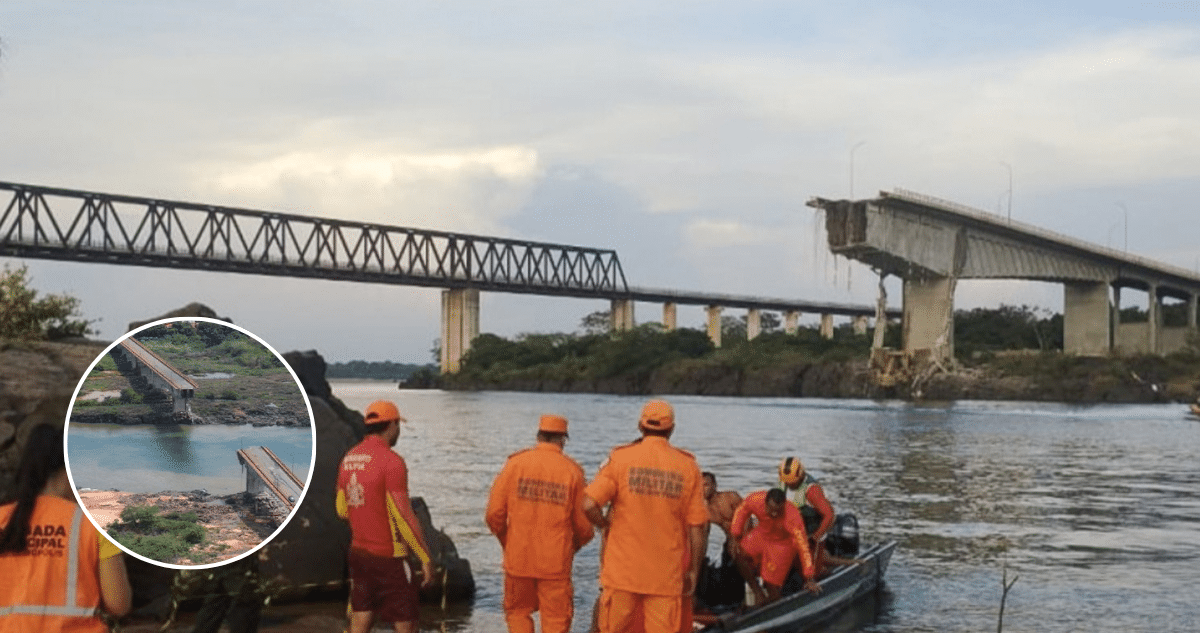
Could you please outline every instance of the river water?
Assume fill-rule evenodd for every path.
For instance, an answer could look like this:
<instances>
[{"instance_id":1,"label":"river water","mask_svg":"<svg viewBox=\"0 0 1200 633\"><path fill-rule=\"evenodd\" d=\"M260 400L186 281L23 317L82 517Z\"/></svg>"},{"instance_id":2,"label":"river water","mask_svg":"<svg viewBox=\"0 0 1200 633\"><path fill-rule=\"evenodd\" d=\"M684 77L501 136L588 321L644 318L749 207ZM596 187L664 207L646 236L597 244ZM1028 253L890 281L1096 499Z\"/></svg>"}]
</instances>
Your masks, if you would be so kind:
<instances>
[{"instance_id":1,"label":"river water","mask_svg":"<svg viewBox=\"0 0 1200 633\"><path fill-rule=\"evenodd\" d=\"M678 412L674 443L695 453L702 469L716 473L720 489L735 489L744 495L772 484L778 459L795 453L822 483L836 510L857 513L864 540L899 540L883 589L820 630L833 631L995 631L1004 577L1016 581L1007 597L1003 631L1197 631L1200 619L1194 584L1200 576L1200 421L1187 418L1181 405L1096 406L982 402L916 405L894 401L687 397L668 397ZM334 381L334 394L358 411L377 398L395 399L409 420L396 447L409 464L411 493L427 499L435 524L447 532L471 563L479 589L473 606L424 612L423 629L487 633L503 631L501 549L482 521L488 490L508 454L532 444L538 415L553 411L571 419L571 435L566 450L592 477L612 446L636 438L636 418L646 398L582 394L472 393L401 391L387 382ZM594 540L575 557L576 631L586 631L597 588L598 550Z\"/></svg>"},{"instance_id":2,"label":"river water","mask_svg":"<svg viewBox=\"0 0 1200 633\"><path fill-rule=\"evenodd\" d=\"M204 489L213 495L224 495L244 491L246 482L244 470L236 456L237 450L255 446L268 446L302 481L306 481L313 454L313 432L311 427L256 427L249 425L121 425L72 423L67 426L67 459L72 480L77 488L114 489L126 492L147 493Z\"/></svg>"}]
</instances>

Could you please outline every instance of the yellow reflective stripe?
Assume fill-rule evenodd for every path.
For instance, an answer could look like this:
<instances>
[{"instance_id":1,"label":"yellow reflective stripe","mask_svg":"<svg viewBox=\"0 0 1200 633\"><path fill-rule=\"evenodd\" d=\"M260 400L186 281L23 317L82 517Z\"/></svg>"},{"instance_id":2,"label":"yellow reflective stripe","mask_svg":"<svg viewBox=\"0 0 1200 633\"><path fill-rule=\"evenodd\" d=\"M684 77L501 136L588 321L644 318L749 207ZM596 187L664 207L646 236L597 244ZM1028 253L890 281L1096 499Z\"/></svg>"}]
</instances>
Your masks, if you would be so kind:
<instances>
[{"instance_id":1,"label":"yellow reflective stripe","mask_svg":"<svg viewBox=\"0 0 1200 633\"><path fill-rule=\"evenodd\" d=\"M336 496L335 505L337 516L343 519L348 519L348 507L345 494L343 490L339 489Z\"/></svg>"},{"instance_id":2,"label":"yellow reflective stripe","mask_svg":"<svg viewBox=\"0 0 1200 633\"><path fill-rule=\"evenodd\" d=\"M389 517L393 530L393 540L394 546L399 546L394 549L395 555L401 556L410 551L415 553L423 564L431 561L430 556L421 545L420 541L397 507L390 493L386 493L386 497ZM406 544L408 549L403 549Z\"/></svg>"}]
</instances>

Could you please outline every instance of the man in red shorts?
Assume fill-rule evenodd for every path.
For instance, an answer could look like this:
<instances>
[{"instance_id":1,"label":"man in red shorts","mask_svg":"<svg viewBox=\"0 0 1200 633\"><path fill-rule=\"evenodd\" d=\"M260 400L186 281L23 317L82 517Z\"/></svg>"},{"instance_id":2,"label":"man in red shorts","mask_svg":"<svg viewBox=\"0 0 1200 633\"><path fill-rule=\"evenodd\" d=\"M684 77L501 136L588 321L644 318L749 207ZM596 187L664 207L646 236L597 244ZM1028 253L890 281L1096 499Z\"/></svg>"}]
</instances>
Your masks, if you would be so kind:
<instances>
[{"instance_id":1,"label":"man in red shorts","mask_svg":"<svg viewBox=\"0 0 1200 633\"><path fill-rule=\"evenodd\" d=\"M736 511L732 523L732 535L737 542L736 549L739 556L747 557L759 570L765 589L759 587L757 579L751 577L746 579L754 593L756 605L771 602L779 598L784 583L795 559L799 556L806 590L819 594L821 588L814 581L816 572L801 514L787 499L782 489L774 488L749 495ZM747 524L752 516L758 523L747 533Z\"/></svg>"},{"instance_id":2,"label":"man in red shorts","mask_svg":"<svg viewBox=\"0 0 1200 633\"><path fill-rule=\"evenodd\" d=\"M370 404L364 416L367 434L361 443L350 449L342 459L338 476L336 505L339 516L349 521L352 537L348 559L351 584L350 633L367 633L376 618L392 622L396 633L414 633L418 618L418 588L415 584L409 558L416 557L422 565L422 587L433 579L433 568L427 545L409 499L406 464L402 457L392 450L400 435L399 424L404 421L394 403L380 400Z\"/></svg>"}]
</instances>

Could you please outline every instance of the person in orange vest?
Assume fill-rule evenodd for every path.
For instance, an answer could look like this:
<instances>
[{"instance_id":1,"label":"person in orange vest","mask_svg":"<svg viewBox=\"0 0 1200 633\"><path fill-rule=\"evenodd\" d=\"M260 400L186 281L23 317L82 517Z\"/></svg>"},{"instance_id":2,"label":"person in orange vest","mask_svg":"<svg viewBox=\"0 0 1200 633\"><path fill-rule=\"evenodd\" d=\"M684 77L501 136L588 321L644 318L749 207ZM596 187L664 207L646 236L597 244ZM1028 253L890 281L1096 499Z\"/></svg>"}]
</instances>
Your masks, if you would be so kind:
<instances>
[{"instance_id":1,"label":"person in orange vest","mask_svg":"<svg viewBox=\"0 0 1200 633\"><path fill-rule=\"evenodd\" d=\"M594 528L581 510L585 479L583 468L562 452L568 438L568 421L559 415L541 415L534 447L512 454L492 485L485 516L488 527L497 538L504 552L504 606L509 633L534 633L532 613L539 610L542 633L568 633L573 619L573 587L571 579L574 554L594 537Z\"/></svg>"},{"instance_id":2,"label":"person in orange vest","mask_svg":"<svg viewBox=\"0 0 1200 633\"><path fill-rule=\"evenodd\" d=\"M822 486L806 471L801 461L795 457L787 457L781 461L779 468L780 487L790 496L790 500L801 513L807 531L813 541L820 543L832 527L836 517L834 512L824 493Z\"/></svg>"},{"instance_id":3,"label":"person in orange vest","mask_svg":"<svg viewBox=\"0 0 1200 633\"><path fill-rule=\"evenodd\" d=\"M783 491L779 487L749 494L734 514L731 533L735 540L736 555L750 558L766 588L760 587L755 576L746 578L755 596L755 605L777 601L795 559L799 557L806 590L817 593L821 590L814 580L816 571L802 517L797 509L789 503ZM758 522L747 532L747 525L752 517Z\"/></svg>"},{"instance_id":4,"label":"person in orange vest","mask_svg":"<svg viewBox=\"0 0 1200 633\"><path fill-rule=\"evenodd\" d=\"M381 400L368 405L364 418L367 434L362 441L347 452L340 463L337 485L336 507L338 514L350 523L351 541L348 557L351 585L350 608L350 633L364 633L370 629L376 617L391 622L396 633L410 633L416 630L419 602L418 588L413 581L410 557L416 557L421 563L421 586L427 586L433 578L433 565L419 521L413 512L408 492L408 473L404 459L392 449L400 435L399 424L406 422L393 402Z\"/></svg>"},{"instance_id":5,"label":"person in orange vest","mask_svg":"<svg viewBox=\"0 0 1200 633\"><path fill-rule=\"evenodd\" d=\"M683 599L693 594L704 553L703 528L709 519L702 492L701 474L693 455L668 443L676 424L671 404L655 399L644 406L639 423L642 439L615 448L585 492L583 508L592 524L607 531L601 563L599 617L600 630L609 633L641 629L648 633L678 633L685 618L690 620L690 602ZM611 504L610 514L606 516L603 509Z\"/></svg>"},{"instance_id":6,"label":"person in orange vest","mask_svg":"<svg viewBox=\"0 0 1200 633\"><path fill-rule=\"evenodd\" d=\"M131 609L131 589L122 552L85 517L82 508L76 504L73 490L67 474L62 430L43 423L30 432L17 474L17 500L0 506L0 607L0 633L49 632L106 632L110 629L102 619L102 612L119 619Z\"/></svg>"}]
</instances>

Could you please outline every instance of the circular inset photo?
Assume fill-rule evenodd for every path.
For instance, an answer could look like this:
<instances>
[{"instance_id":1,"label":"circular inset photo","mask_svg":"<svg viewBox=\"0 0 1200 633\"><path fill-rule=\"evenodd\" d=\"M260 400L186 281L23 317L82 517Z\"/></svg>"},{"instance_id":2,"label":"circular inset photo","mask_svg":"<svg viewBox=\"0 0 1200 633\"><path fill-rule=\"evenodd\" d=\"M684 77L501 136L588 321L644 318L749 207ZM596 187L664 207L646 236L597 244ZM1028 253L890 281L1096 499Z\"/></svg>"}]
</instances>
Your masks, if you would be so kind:
<instances>
[{"instance_id":1,"label":"circular inset photo","mask_svg":"<svg viewBox=\"0 0 1200 633\"><path fill-rule=\"evenodd\" d=\"M295 372L274 349L253 333L230 323L201 316L160 320L138 328L109 346L91 365L77 387L69 412L64 440L68 477L81 504L92 523L125 552L151 563L178 569L206 568L238 560L257 551L285 526L303 499L315 463L315 434L311 405Z\"/></svg>"}]
</instances>

